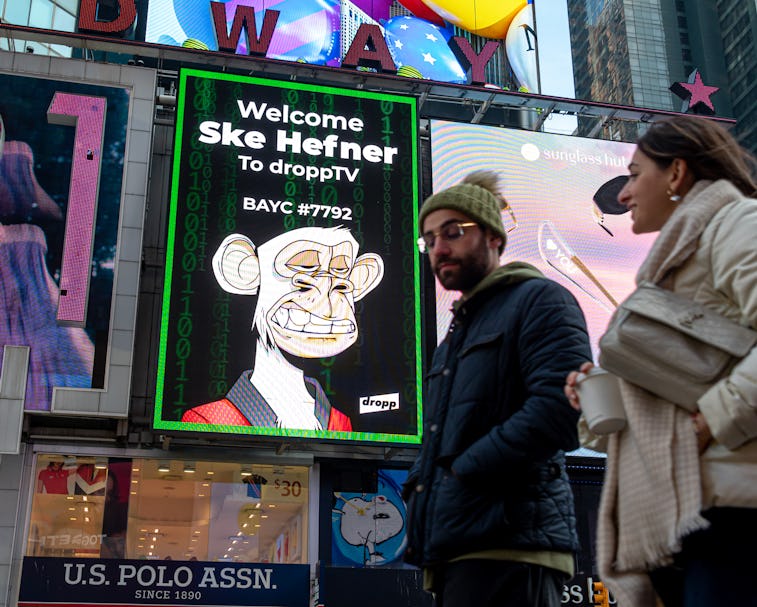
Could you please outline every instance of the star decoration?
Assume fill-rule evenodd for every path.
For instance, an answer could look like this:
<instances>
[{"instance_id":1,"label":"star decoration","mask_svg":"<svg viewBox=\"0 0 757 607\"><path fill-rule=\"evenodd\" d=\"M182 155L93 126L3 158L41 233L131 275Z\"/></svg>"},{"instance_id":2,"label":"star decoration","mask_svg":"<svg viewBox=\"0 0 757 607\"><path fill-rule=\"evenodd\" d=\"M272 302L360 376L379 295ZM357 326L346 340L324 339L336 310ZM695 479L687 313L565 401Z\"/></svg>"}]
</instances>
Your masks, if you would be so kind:
<instances>
[{"instance_id":1,"label":"star decoration","mask_svg":"<svg viewBox=\"0 0 757 607\"><path fill-rule=\"evenodd\" d=\"M466 74L447 41L453 32L448 32L429 22L419 18L407 16L395 16L385 23L385 40L395 64L398 68L398 75L409 77L456 83L467 83Z\"/></svg>"},{"instance_id":2,"label":"star decoration","mask_svg":"<svg viewBox=\"0 0 757 607\"><path fill-rule=\"evenodd\" d=\"M685 113L691 110L695 113L704 114L715 114L715 109L710 97L719 90L719 87L709 86L704 84L698 69L694 69L688 78L688 82L677 82L670 86L670 90L675 94L684 100L681 111Z\"/></svg>"}]
</instances>

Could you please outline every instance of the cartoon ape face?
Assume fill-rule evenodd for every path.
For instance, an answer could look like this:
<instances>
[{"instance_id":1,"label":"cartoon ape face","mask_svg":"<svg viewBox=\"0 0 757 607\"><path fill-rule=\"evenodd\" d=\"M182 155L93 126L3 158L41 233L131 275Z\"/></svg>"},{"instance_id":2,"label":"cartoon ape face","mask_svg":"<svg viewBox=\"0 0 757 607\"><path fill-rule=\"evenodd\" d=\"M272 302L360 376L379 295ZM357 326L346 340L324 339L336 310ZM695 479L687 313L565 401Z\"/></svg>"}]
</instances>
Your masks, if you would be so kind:
<instances>
[{"instance_id":1,"label":"cartoon ape face","mask_svg":"<svg viewBox=\"0 0 757 607\"><path fill-rule=\"evenodd\" d=\"M264 341L294 355L305 358L328 357L344 351L357 341L358 331L355 315L355 303L379 284L383 276L383 261L377 255L367 254L355 257L359 246L346 228L303 228L284 233L261 245L256 252L253 243L243 235L234 234L226 238L214 257L213 266L218 283L227 291L239 294L259 294L255 315L255 323Z\"/></svg>"}]
</instances>

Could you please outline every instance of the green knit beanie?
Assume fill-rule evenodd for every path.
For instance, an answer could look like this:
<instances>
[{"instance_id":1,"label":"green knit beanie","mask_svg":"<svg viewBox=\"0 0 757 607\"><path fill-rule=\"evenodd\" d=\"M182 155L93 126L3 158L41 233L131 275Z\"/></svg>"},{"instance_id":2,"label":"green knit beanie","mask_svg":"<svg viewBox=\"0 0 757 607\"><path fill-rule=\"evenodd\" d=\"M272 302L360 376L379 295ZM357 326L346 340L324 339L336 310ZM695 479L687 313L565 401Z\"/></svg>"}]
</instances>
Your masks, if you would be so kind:
<instances>
[{"instance_id":1,"label":"green knit beanie","mask_svg":"<svg viewBox=\"0 0 757 607\"><path fill-rule=\"evenodd\" d=\"M466 215L479 224L491 229L493 233L502 238L503 247L506 241L506 234L501 216L502 201L489 190L477 185L466 183L461 183L429 196L422 204L419 215L419 225L422 232L424 220L431 212L442 209L456 210Z\"/></svg>"}]
</instances>

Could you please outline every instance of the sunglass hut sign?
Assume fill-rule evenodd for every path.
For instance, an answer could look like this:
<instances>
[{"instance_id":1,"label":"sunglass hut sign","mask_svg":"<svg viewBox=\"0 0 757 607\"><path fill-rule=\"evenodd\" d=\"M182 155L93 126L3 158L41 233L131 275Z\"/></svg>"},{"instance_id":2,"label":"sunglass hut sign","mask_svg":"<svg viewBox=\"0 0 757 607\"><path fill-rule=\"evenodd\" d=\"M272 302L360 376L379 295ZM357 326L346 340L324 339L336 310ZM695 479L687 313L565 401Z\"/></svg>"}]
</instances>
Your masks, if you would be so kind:
<instances>
[{"instance_id":1,"label":"sunglass hut sign","mask_svg":"<svg viewBox=\"0 0 757 607\"><path fill-rule=\"evenodd\" d=\"M122 561L116 560L98 561L89 559L25 558L19 602L21 607L59 601L61 596L67 597L67 601L82 604L153 604L188 605L273 605L292 606L306 604L309 596L309 573L307 565L290 565L157 561ZM47 584L39 584L40 579L48 580Z\"/></svg>"},{"instance_id":2,"label":"sunglass hut sign","mask_svg":"<svg viewBox=\"0 0 757 607\"><path fill-rule=\"evenodd\" d=\"M227 23L226 4L222 2L208 1L219 52L235 53L241 40L246 40L247 55L262 57L267 55L282 11L267 9L263 12L262 26L258 29L254 7L237 5L229 27ZM398 71L380 27L375 24L364 23L359 26L347 51L341 61L341 68L354 69L360 67L377 69L381 73L394 74ZM77 29L82 32L119 36L131 28L137 20L136 0L116 0L118 17L109 21L98 20L98 13L102 0L81 0ZM452 36L446 44L458 60L463 71L467 73L470 85L483 85L486 81L485 68L500 46L500 42L490 39L478 54L464 36ZM114 3L110 0L108 6Z\"/></svg>"}]
</instances>

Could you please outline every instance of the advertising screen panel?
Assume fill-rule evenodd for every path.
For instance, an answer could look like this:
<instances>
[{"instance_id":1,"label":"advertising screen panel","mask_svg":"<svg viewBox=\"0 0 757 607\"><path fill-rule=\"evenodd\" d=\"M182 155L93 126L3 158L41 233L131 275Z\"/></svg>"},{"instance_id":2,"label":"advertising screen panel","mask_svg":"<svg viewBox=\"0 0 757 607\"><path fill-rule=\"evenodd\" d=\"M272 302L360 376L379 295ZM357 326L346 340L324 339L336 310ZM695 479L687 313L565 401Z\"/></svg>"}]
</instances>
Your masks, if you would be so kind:
<instances>
[{"instance_id":1,"label":"advertising screen panel","mask_svg":"<svg viewBox=\"0 0 757 607\"><path fill-rule=\"evenodd\" d=\"M625 209L616 199L634 148L633 144L484 126L432 121L431 130L433 189L437 191L458 183L466 174L478 169L496 170L501 176L502 191L510 206L510 212L503 212L503 222L509 231L502 261L526 261L568 288L576 297L586 317L593 350L596 356L597 343L618 303L633 290L635 274L653 241L655 235L634 235L631 231L631 220ZM459 295L444 290L437 282L437 337L441 341L449 324L451 303Z\"/></svg>"},{"instance_id":2,"label":"advertising screen panel","mask_svg":"<svg viewBox=\"0 0 757 607\"><path fill-rule=\"evenodd\" d=\"M341 68L352 71L374 71L411 78L570 98L575 98L567 0L480 0L472 3L465 0L225 0L68 0L66 8L13 10L10 1L0 0L0 16L5 27L26 26L58 32L74 32L99 39L94 51L99 59L108 55L97 49L102 38L140 40L152 45L190 49L196 58L199 51ZM28 45L37 54L71 53L67 47L20 39L0 42L0 47L23 52ZM575 117L551 113L544 121L545 130L570 133L575 127ZM144 61L152 66L153 49L131 59L138 65ZM123 50L131 55L133 47Z\"/></svg>"},{"instance_id":3,"label":"advertising screen panel","mask_svg":"<svg viewBox=\"0 0 757 607\"><path fill-rule=\"evenodd\" d=\"M31 26L36 29L132 40L136 39L159 45L324 66L397 74L404 77L458 84L485 85L490 88L575 98L567 0L480 0L472 3L465 0L227 0L72 0L45 8L19 9L9 0L0 0L0 16L5 26ZM0 50L32 48L36 54L70 54L67 46L20 39L0 39ZM575 118L550 114L544 125L562 129L575 127ZM133 57L137 64L148 58ZM572 23L582 16L571 15Z\"/></svg>"},{"instance_id":4,"label":"advertising screen panel","mask_svg":"<svg viewBox=\"0 0 757 607\"><path fill-rule=\"evenodd\" d=\"M459 84L486 84L494 88L572 97L572 74L569 47L566 55L568 28L565 2L556 7L554 1L537 3L526 0L480 0L474 3L458 0L279 0L267 2L259 0L151 0L147 12L145 42L216 52L222 51L271 59L354 69L394 71L401 76ZM543 65L537 67L537 54L545 58ZM547 79L540 76L540 67Z\"/></svg>"},{"instance_id":5,"label":"advertising screen panel","mask_svg":"<svg viewBox=\"0 0 757 607\"><path fill-rule=\"evenodd\" d=\"M154 426L166 429L391 442L418 442L420 434L420 326L418 260L413 244L417 229L416 110L413 98L187 70L181 71Z\"/></svg>"},{"instance_id":6,"label":"advertising screen panel","mask_svg":"<svg viewBox=\"0 0 757 607\"><path fill-rule=\"evenodd\" d=\"M28 346L30 350L25 410L81 412L86 400L87 413L127 414L134 310L137 286L141 223L125 224L124 215L141 218L146 182L137 185L129 202L122 201L131 129L128 124L135 91L127 87L69 81L65 78L43 78L0 72L0 87L5 93L0 100L0 115L4 126L0 140L0 312L0 353L2 346ZM115 381L114 365L118 365L118 385L109 406L105 398L109 380ZM118 329L118 356L114 356L114 331ZM122 242L126 232L130 235L127 245ZM142 163L146 163L145 150L141 149Z\"/></svg>"}]
</instances>

